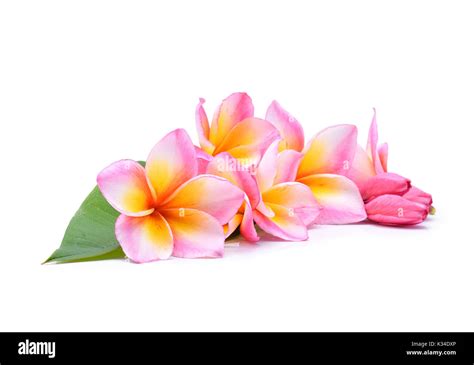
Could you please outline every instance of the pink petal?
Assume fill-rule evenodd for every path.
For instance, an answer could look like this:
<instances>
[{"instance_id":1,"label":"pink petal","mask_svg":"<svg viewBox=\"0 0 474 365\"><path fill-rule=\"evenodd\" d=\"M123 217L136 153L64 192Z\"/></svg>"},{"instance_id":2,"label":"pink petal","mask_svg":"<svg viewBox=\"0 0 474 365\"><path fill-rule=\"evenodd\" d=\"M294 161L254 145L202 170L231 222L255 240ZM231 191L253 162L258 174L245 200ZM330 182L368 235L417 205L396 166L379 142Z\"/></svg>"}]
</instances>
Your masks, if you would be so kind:
<instances>
[{"instance_id":1,"label":"pink petal","mask_svg":"<svg viewBox=\"0 0 474 365\"><path fill-rule=\"evenodd\" d=\"M302 221L296 213L295 215L292 210L276 205L269 204L270 208L274 211L275 215L271 218L264 215L257 210L253 212L255 221L260 228L266 232L274 236L285 240L298 241L306 240L308 236L306 225Z\"/></svg>"},{"instance_id":2,"label":"pink petal","mask_svg":"<svg viewBox=\"0 0 474 365\"><path fill-rule=\"evenodd\" d=\"M405 198L411 201L426 205L426 206L430 207L431 206L433 202L432 197L429 193L427 193L416 187L412 186L403 196Z\"/></svg>"},{"instance_id":3,"label":"pink petal","mask_svg":"<svg viewBox=\"0 0 474 365\"><path fill-rule=\"evenodd\" d=\"M261 161L258 165L256 173L256 178L259 188L262 193L270 188L273 184L276 176L277 170L277 160L279 144L280 140L275 140L268 148L262 157Z\"/></svg>"},{"instance_id":4,"label":"pink petal","mask_svg":"<svg viewBox=\"0 0 474 365\"><path fill-rule=\"evenodd\" d=\"M159 209L161 211L165 209L178 209L189 208L202 211L212 216L218 220L221 225L228 223L237 212L244 200L244 195L243 191L225 179L212 175L199 175L185 183L176 190L175 193L162 203Z\"/></svg>"},{"instance_id":5,"label":"pink petal","mask_svg":"<svg viewBox=\"0 0 474 365\"><path fill-rule=\"evenodd\" d=\"M254 110L251 98L245 93L238 92L240 93L235 93L224 99L214 115L209 134L209 141L215 146L219 146L231 130L240 122L245 119L253 116ZM221 149L218 153L224 151Z\"/></svg>"},{"instance_id":6,"label":"pink petal","mask_svg":"<svg viewBox=\"0 0 474 365\"><path fill-rule=\"evenodd\" d=\"M322 209L315 223L320 224L346 224L358 222L366 219L366 213L364 207L364 203L357 187L351 180L343 176L331 174L316 174L297 180L308 186L311 190L318 203Z\"/></svg>"},{"instance_id":7,"label":"pink petal","mask_svg":"<svg viewBox=\"0 0 474 365\"><path fill-rule=\"evenodd\" d=\"M248 198L253 209L260 203L260 194L255 177L236 159L228 153L224 152L214 157L207 167L206 173L224 178L244 191Z\"/></svg>"},{"instance_id":8,"label":"pink petal","mask_svg":"<svg viewBox=\"0 0 474 365\"><path fill-rule=\"evenodd\" d=\"M199 142L202 149L207 153L212 154L215 148L215 147L209 140L210 129L207 115L203 107L203 103L204 105L206 99L200 98L199 103L196 108L195 116L196 120L196 126L198 134Z\"/></svg>"},{"instance_id":9,"label":"pink petal","mask_svg":"<svg viewBox=\"0 0 474 365\"><path fill-rule=\"evenodd\" d=\"M392 173L381 173L369 179L361 190L361 194L364 201L368 201L378 196L388 194L404 195L410 188L411 184L410 180L403 177L399 175Z\"/></svg>"},{"instance_id":10,"label":"pink petal","mask_svg":"<svg viewBox=\"0 0 474 365\"><path fill-rule=\"evenodd\" d=\"M289 211L291 211L298 216L305 225L309 225L315 221L319 214L321 209L313 195L311 189L305 185L297 182L288 182L276 185L262 194L262 198L266 205L271 207L278 206L282 207Z\"/></svg>"},{"instance_id":11,"label":"pink petal","mask_svg":"<svg viewBox=\"0 0 474 365\"><path fill-rule=\"evenodd\" d=\"M173 256L185 258L222 257L224 252L224 243L225 237L222 225L212 216L204 212L193 209L171 209L162 211L162 213L169 225L173 234L174 242Z\"/></svg>"},{"instance_id":12,"label":"pink petal","mask_svg":"<svg viewBox=\"0 0 474 365\"><path fill-rule=\"evenodd\" d=\"M129 216L142 216L150 214L153 210L154 200L146 178L145 170L140 164L135 161L129 160L122 160L112 164L100 172L97 178L98 187L108 202L118 211Z\"/></svg>"},{"instance_id":13,"label":"pink petal","mask_svg":"<svg viewBox=\"0 0 474 365\"><path fill-rule=\"evenodd\" d=\"M366 204L367 215L369 219L380 224L395 225L412 225L420 223L424 221L428 213L427 207L423 204L411 201L398 195L382 195L372 200Z\"/></svg>"},{"instance_id":14,"label":"pink petal","mask_svg":"<svg viewBox=\"0 0 474 365\"><path fill-rule=\"evenodd\" d=\"M292 150L284 150L278 154L277 161L277 172L274 181L274 185L286 182L291 182L295 181L298 169L300 162L303 157L302 153Z\"/></svg>"},{"instance_id":15,"label":"pink petal","mask_svg":"<svg viewBox=\"0 0 474 365\"><path fill-rule=\"evenodd\" d=\"M284 142L284 149L292 149L301 152L304 146L304 134L303 129L299 122L284 109L281 106L277 101L273 101L270 105L267 110L265 119L272 123L278 130Z\"/></svg>"},{"instance_id":16,"label":"pink petal","mask_svg":"<svg viewBox=\"0 0 474 365\"><path fill-rule=\"evenodd\" d=\"M239 213L237 213L228 223L223 226L226 240L232 233L234 233L241 223L242 222L243 214Z\"/></svg>"},{"instance_id":17,"label":"pink petal","mask_svg":"<svg viewBox=\"0 0 474 365\"><path fill-rule=\"evenodd\" d=\"M367 145L367 152L371 159L376 173L378 174L384 172L377 149L378 141L378 131L376 117L376 111L374 107L374 113L371 125L369 131L369 135Z\"/></svg>"},{"instance_id":18,"label":"pink petal","mask_svg":"<svg viewBox=\"0 0 474 365\"><path fill-rule=\"evenodd\" d=\"M141 263L153 261L161 259L167 259L171 255L173 248L173 237L169 225L160 213L154 212L153 214L143 217L130 217L123 214L116 220L115 231L117 239L127 257L136 262Z\"/></svg>"},{"instance_id":19,"label":"pink petal","mask_svg":"<svg viewBox=\"0 0 474 365\"><path fill-rule=\"evenodd\" d=\"M157 202L161 202L174 192L178 187L196 175L198 169L195 148L190 138L184 129L177 129L167 135L160 141L155 146L149 154L145 167L148 179L155 191Z\"/></svg>"},{"instance_id":20,"label":"pink petal","mask_svg":"<svg viewBox=\"0 0 474 365\"><path fill-rule=\"evenodd\" d=\"M245 209L240 228L240 232L245 239L250 242L255 242L259 241L259 238L254 225L253 214L252 208L248 201L246 201Z\"/></svg>"},{"instance_id":21,"label":"pink petal","mask_svg":"<svg viewBox=\"0 0 474 365\"><path fill-rule=\"evenodd\" d=\"M206 173L207 167L209 163L213 158L211 155L199 148L199 147L195 146L196 156L197 160L198 170L197 174L200 175Z\"/></svg>"},{"instance_id":22,"label":"pink petal","mask_svg":"<svg viewBox=\"0 0 474 365\"><path fill-rule=\"evenodd\" d=\"M388 158L388 145L387 143L383 143L378 149L378 153L379 157L383 170L383 171L387 172Z\"/></svg>"},{"instance_id":23,"label":"pink petal","mask_svg":"<svg viewBox=\"0 0 474 365\"><path fill-rule=\"evenodd\" d=\"M337 125L325 129L317 134L308 144L303 151L304 155L299 167L297 177L300 178L321 173L331 173L345 175L351 167L357 147L357 128L353 125Z\"/></svg>"},{"instance_id":24,"label":"pink petal","mask_svg":"<svg viewBox=\"0 0 474 365\"><path fill-rule=\"evenodd\" d=\"M272 124L264 120L256 118L247 118L236 125L227 135L221 144L217 148L214 154L217 154L223 152L228 152L234 157L240 160L244 165L249 166L254 164L258 164L265 151L275 139L279 138L279 132Z\"/></svg>"},{"instance_id":25,"label":"pink petal","mask_svg":"<svg viewBox=\"0 0 474 365\"><path fill-rule=\"evenodd\" d=\"M271 218L275 216L275 214L272 209L269 206L268 207L262 199L256 209L257 210L262 214L267 217Z\"/></svg>"},{"instance_id":26,"label":"pink petal","mask_svg":"<svg viewBox=\"0 0 474 365\"><path fill-rule=\"evenodd\" d=\"M361 190L363 187L370 178L376 175L372 162L369 156L365 150L361 146L357 146L356 153L351 167L346 176L356 183L356 184Z\"/></svg>"}]
</instances>

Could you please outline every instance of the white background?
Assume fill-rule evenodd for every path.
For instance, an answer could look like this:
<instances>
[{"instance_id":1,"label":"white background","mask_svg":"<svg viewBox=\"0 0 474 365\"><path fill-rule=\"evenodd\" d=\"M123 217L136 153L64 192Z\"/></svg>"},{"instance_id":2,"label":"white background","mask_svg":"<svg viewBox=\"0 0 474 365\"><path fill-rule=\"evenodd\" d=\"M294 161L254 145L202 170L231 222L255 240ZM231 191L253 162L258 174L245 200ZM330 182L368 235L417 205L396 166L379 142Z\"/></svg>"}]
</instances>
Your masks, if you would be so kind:
<instances>
[{"instance_id":1,"label":"white background","mask_svg":"<svg viewBox=\"0 0 474 365\"><path fill-rule=\"evenodd\" d=\"M93 1L1 1L0 6L0 129L1 183L0 195L0 331L45 331L278 330L342 331L474 331L474 269L472 151L473 146L474 100L473 10L469 1L243 1ZM315 227L307 243L269 242L226 249L225 258L213 260L172 260L143 265L119 261L58 265L39 265L60 243L67 223L95 183L96 174L107 164L122 158L144 159L153 145L168 131L184 126L196 141L193 112L199 96L206 97L209 115L223 98L235 91L247 91L254 100L257 115L262 116L271 100L276 99L302 122L307 138L330 124L351 123L359 125L359 140L364 145L373 107L377 107L381 142L389 141L389 169L411 178L414 184L433 194L438 214L419 227L403 229L369 225Z\"/></svg>"}]
</instances>

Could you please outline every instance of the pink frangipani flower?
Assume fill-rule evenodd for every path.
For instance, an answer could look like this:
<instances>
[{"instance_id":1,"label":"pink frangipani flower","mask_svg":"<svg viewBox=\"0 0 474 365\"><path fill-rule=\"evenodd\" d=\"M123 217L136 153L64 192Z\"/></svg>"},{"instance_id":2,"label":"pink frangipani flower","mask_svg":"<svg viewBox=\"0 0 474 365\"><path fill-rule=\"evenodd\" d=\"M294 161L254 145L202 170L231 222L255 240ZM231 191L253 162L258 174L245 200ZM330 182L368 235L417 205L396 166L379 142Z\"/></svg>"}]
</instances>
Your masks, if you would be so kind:
<instances>
[{"instance_id":1,"label":"pink frangipani flower","mask_svg":"<svg viewBox=\"0 0 474 365\"><path fill-rule=\"evenodd\" d=\"M254 107L251 98L245 93L233 93L223 101L214 114L211 124L209 124L208 118L203 106L205 100L201 98L197 106L195 115L200 147L203 152L210 156L215 156L223 152L227 152L246 166L255 166L260 160L268 146L279 136L278 130L272 124L265 120L254 117ZM200 158L203 165L211 159L201 155Z\"/></svg>"},{"instance_id":2,"label":"pink frangipani flower","mask_svg":"<svg viewBox=\"0 0 474 365\"><path fill-rule=\"evenodd\" d=\"M378 147L378 132L375 109L370 128L366 151L359 145L354 160L348 175L358 186L365 203L367 214L370 220L381 224L398 225L408 225L419 224L425 220L429 212L435 209L431 207L432 201L431 195L411 185L411 181L405 177L387 171L388 159L388 147L385 143Z\"/></svg>"},{"instance_id":3,"label":"pink frangipani flower","mask_svg":"<svg viewBox=\"0 0 474 365\"><path fill-rule=\"evenodd\" d=\"M274 236L282 239L296 241L308 239L307 226L311 225L319 214L320 208L308 187L294 181L299 160L303 157L299 152L287 150L278 153L278 148L281 141L276 139L266 151L253 175L249 170L236 171L225 167L235 165L235 160L229 154L221 154L215 157L209 164L207 172L225 177L241 188L246 194L245 202L237 214L234 226L229 228L235 229L240 224L240 231L244 238L251 242L259 241L259 238L254 226L254 221L261 229Z\"/></svg>"},{"instance_id":4,"label":"pink frangipani flower","mask_svg":"<svg viewBox=\"0 0 474 365\"><path fill-rule=\"evenodd\" d=\"M303 153L296 175L296 181L306 185L310 188L322 210L314 223L321 224L345 224L358 222L367 219L362 198L356 185L345 176L350 168L355 154L357 143L357 128L352 125L338 125L326 128L320 132L308 142L304 148L304 137L303 130L297 120L279 105L275 100L268 108L266 118L275 125L283 139L280 149L288 148Z\"/></svg>"},{"instance_id":5,"label":"pink frangipani flower","mask_svg":"<svg viewBox=\"0 0 474 365\"><path fill-rule=\"evenodd\" d=\"M195 149L187 133L182 129L177 129L164 137L152 150L144 167L132 160L122 160L114 163L99 173L97 180L99 189L110 204L121 213L116 222L115 229L116 236L126 255L132 260L140 263L169 258L171 256L190 258L201 257L219 257L223 255L225 235L223 227L234 217L244 198L243 192L225 179L211 175L203 175L197 176L198 166Z\"/></svg>"}]
</instances>

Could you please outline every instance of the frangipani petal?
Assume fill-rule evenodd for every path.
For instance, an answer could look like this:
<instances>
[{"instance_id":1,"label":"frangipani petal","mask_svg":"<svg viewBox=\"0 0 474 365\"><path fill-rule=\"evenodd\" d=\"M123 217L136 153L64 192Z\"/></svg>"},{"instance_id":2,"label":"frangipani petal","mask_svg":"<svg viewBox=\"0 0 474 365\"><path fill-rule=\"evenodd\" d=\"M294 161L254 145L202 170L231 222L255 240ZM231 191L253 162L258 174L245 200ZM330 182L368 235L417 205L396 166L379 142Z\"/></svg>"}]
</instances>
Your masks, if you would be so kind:
<instances>
[{"instance_id":1,"label":"frangipani petal","mask_svg":"<svg viewBox=\"0 0 474 365\"><path fill-rule=\"evenodd\" d=\"M251 98L245 93L238 92L240 93L234 93L225 99L224 99L214 115L209 134L209 141L215 146L219 146L230 131L240 122L245 119L253 116L254 110ZM220 149L220 152L225 150Z\"/></svg>"},{"instance_id":2,"label":"frangipani petal","mask_svg":"<svg viewBox=\"0 0 474 365\"><path fill-rule=\"evenodd\" d=\"M215 156L212 161L208 164L206 172L208 174L219 176L226 179L241 189L247 196L253 209L260 203L260 194L255 177L236 159L226 152L224 152Z\"/></svg>"},{"instance_id":3,"label":"frangipani petal","mask_svg":"<svg viewBox=\"0 0 474 365\"><path fill-rule=\"evenodd\" d=\"M283 108L277 101L273 101L270 105L267 110L265 119L273 124L278 130L283 140L283 149L289 149L301 152L304 147L304 134L303 129L299 122Z\"/></svg>"},{"instance_id":4,"label":"frangipani petal","mask_svg":"<svg viewBox=\"0 0 474 365\"><path fill-rule=\"evenodd\" d=\"M262 194L262 198L266 205L271 207L278 206L283 207L294 214L298 215L298 216L305 225L309 225L315 221L319 214L321 209L316 201L310 188L303 184L296 182L286 182L274 186Z\"/></svg>"},{"instance_id":5,"label":"frangipani petal","mask_svg":"<svg viewBox=\"0 0 474 365\"><path fill-rule=\"evenodd\" d=\"M213 158L212 155L209 154L200 148L196 146L195 147L196 157L197 161L198 169L197 173L198 175L206 173L207 167L209 163Z\"/></svg>"},{"instance_id":6,"label":"frangipani petal","mask_svg":"<svg viewBox=\"0 0 474 365\"><path fill-rule=\"evenodd\" d=\"M153 195L148 185L145 170L138 162L130 160L121 160L110 165L100 172L97 178L98 187L108 202L118 211L129 216L142 216L150 214L153 210Z\"/></svg>"},{"instance_id":7,"label":"frangipani petal","mask_svg":"<svg viewBox=\"0 0 474 365\"><path fill-rule=\"evenodd\" d=\"M242 153L244 152L253 154L257 152L261 155L279 135L278 130L270 123L262 119L254 118L247 118L238 123L229 131L220 145L218 145L214 154L226 151L236 158L243 159L247 158L250 160L255 156L247 156ZM247 149L243 149L242 147L247 147Z\"/></svg>"},{"instance_id":8,"label":"frangipani petal","mask_svg":"<svg viewBox=\"0 0 474 365\"><path fill-rule=\"evenodd\" d=\"M117 239L126 255L135 262L140 263L149 262L161 259L165 259L169 258L173 250L173 237L169 225L160 213L154 212L153 214L143 217L130 217L123 214L118 217L115 227L115 232Z\"/></svg>"},{"instance_id":9,"label":"frangipani petal","mask_svg":"<svg viewBox=\"0 0 474 365\"><path fill-rule=\"evenodd\" d=\"M311 190L318 203L322 209L316 220L316 224L346 224L358 222L366 219L366 213L364 207L364 203L357 187L353 182L346 177L340 175L328 174L316 174L297 180L308 186Z\"/></svg>"},{"instance_id":10,"label":"frangipani petal","mask_svg":"<svg viewBox=\"0 0 474 365\"><path fill-rule=\"evenodd\" d=\"M278 184L286 182L290 182L295 181L298 169L300 162L303 157L302 153L292 150L284 150L278 154L277 161L277 170L276 175L274 179L274 184Z\"/></svg>"},{"instance_id":11,"label":"frangipani petal","mask_svg":"<svg viewBox=\"0 0 474 365\"><path fill-rule=\"evenodd\" d=\"M204 212L193 209L172 209L168 210L163 210L162 213L169 225L172 232L174 241L173 256L185 258L220 257L224 254L224 243L225 237L222 225L212 216Z\"/></svg>"},{"instance_id":12,"label":"frangipani petal","mask_svg":"<svg viewBox=\"0 0 474 365\"><path fill-rule=\"evenodd\" d=\"M377 149L378 145L378 130L376 118L376 111L374 107L374 112L373 117L369 131L369 135L367 145L367 152L369 155L373 164L376 173L378 174L384 172Z\"/></svg>"},{"instance_id":13,"label":"frangipani petal","mask_svg":"<svg viewBox=\"0 0 474 365\"><path fill-rule=\"evenodd\" d=\"M361 146L357 146L357 148L353 162L351 167L349 171L346 176L356 183L356 184L361 190L363 187L370 178L376 175L374 167L372 162L367 153Z\"/></svg>"},{"instance_id":14,"label":"frangipani petal","mask_svg":"<svg viewBox=\"0 0 474 365\"><path fill-rule=\"evenodd\" d=\"M383 171L387 172L388 160L388 145L387 143L383 143L380 147L379 145L378 152L379 157L383 170Z\"/></svg>"},{"instance_id":15,"label":"frangipani petal","mask_svg":"<svg viewBox=\"0 0 474 365\"><path fill-rule=\"evenodd\" d=\"M242 221L243 215L242 213L237 213L227 224L223 225L224 232L226 240L237 228L238 228Z\"/></svg>"},{"instance_id":16,"label":"frangipani petal","mask_svg":"<svg viewBox=\"0 0 474 365\"><path fill-rule=\"evenodd\" d=\"M297 177L300 178L321 173L329 173L345 175L351 166L353 161L357 146L357 128L353 125L336 125L325 129L317 134L308 144L303 151L304 155L298 170Z\"/></svg>"},{"instance_id":17,"label":"frangipani petal","mask_svg":"<svg viewBox=\"0 0 474 365\"><path fill-rule=\"evenodd\" d=\"M177 129L167 135L160 141L155 146L149 154L145 167L148 179L155 191L156 197L158 203L167 197L181 185L196 175L198 169L195 148L190 138L184 129Z\"/></svg>"},{"instance_id":18,"label":"frangipani petal","mask_svg":"<svg viewBox=\"0 0 474 365\"><path fill-rule=\"evenodd\" d=\"M275 214L272 218L270 218L262 214L257 210L253 211L255 221L260 228L266 232L274 236L285 240L298 241L307 240L308 235L306 226L298 216L291 210L281 206L268 204Z\"/></svg>"},{"instance_id":19,"label":"frangipani petal","mask_svg":"<svg viewBox=\"0 0 474 365\"><path fill-rule=\"evenodd\" d=\"M277 160L279 144L280 140L275 140L268 148L262 157L260 162L258 165L256 173L256 179L258 183L259 188L262 193L268 189L273 186L277 171Z\"/></svg>"},{"instance_id":20,"label":"frangipani petal","mask_svg":"<svg viewBox=\"0 0 474 365\"><path fill-rule=\"evenodd\" d=\"M253 218L253 211L250 204L247 200L244 211L240 228L240 232L245 239L250 242L255 242L259 241L259 237L256 231Z\"/></svg>"},{"instance_id":21,"label":"frangipani petal","mask_svg":"<svg viewBox=\"0 0 474 365\"><path fill-rule=\"evenodd\" d=\"M168 198L163 202L159 209L180 209L189 208L202 211L214 217L222 225L228 223L237 212L244 200L244 192L227 180L213 175L199 175L183 184Z\"/></svg>"},{"instance_id":22,"label":"frangipani petal","mask_svg":"<svg viewBox=\"0 0 474 365\"><path fill-rule=\"evenodd\" d=\"M207 115L203 107L204 102L205 104L205 99L199 98L199 103L196 108L195 116L196 120L196 126L198 134L199 142L202 149L209 154L212 154L215 148L215 147L209 140L210 129Z\"/></svg>"}]
</instances>

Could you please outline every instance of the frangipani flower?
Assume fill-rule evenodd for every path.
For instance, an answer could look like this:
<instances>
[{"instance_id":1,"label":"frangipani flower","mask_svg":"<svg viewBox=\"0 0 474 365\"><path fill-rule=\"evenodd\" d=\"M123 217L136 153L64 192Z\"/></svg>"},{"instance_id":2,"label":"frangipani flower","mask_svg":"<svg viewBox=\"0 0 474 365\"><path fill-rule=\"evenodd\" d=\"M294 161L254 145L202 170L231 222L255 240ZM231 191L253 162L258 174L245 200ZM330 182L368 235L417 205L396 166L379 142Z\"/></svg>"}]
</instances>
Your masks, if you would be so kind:
<instances>
[{"instance_id":1,"label":"frangipani flower","mask_svg":"<svg viewBox=\"0 0 474 365\"><path fill-rule=\"evenodd\" d=\"M254 219L258 226L266 232L274 236L287 240L304 240L308 239L307 227L314 223L321 213L320 206L309 188L303 184L295 181L298 164L303 156L298 152L291 150L286 150L278 153L280 140L276 140L268 149L257 168L256 177L262 198L257 208L253 211Z\"/></svg>"},{"instance_id":2,"label":"frangipani flower","mask_svg":"<svg viewBox=\"0 0 474 365\"><path fill-rule=\"evenodd\" d=\"M352 125L338 125L327 128L320 132L308 142L303 150L304 138L303 130L297 120L279 105L275 100L267 110L266 118L275 125L283 139L284 144L280 144L280 148L288 148L298 151L302 150L303 154L297 170L296 181L307 185L311 190L318 203L321 207L321 211L315 223L320 224L343 224L359 222L366 219L364 205L357 187L351 180L344 176L349 170L353 160L357 144L357 128Z\"/></svg>"},{"instance_id":3,"label":"frangipani flower","mask_svg":"<svg viewBox=\"0 0 474 365\"><path fill-rule=\"evenodd\" d=\"M375 108L374 114L370 128L366 151L358 145L354 161L348 175L358 186L365 203L368 218L377 223L393 225L411 225L423 222L430 211L435 210L431 207L432 201L431 195L411 185L411 181L404 177L387 171L388 153L388 145L385 143L378 147L378 133Z\"/></svg>"},{"instance_id":4,"label":"frangipani flower","mask_svg":"<svg viewBox=\"0 0 474 365\"><path fill-rule=\"evenodd\" d=\"M126 255L135 262L147 262L167 258L171 256L191 258L200 257L220 257L223 253L225 236L223 227L232 219L241 205L244 198L242 191L223 178L211 175L196 176L198 168L195 149L187 133L182 129L177 129L164 137L152 150L144 167L132 160L122 160L114 163L102 171L97 178L99 189L110 204L121 213L116 222L115 230L116 236Z\"/></svg>"},{"instance_id":5,"label":"frangipani flower","mask_svg":"<svg viewBox=\"0 0 474 365\"><path fill-rule=\"evenodd\" d=\"M196 108L196 124L201 150L209 155L215 156L223 152L227 152L245 166L257 165L261 158L268 147L279 135L278 131L272 124L265 120L254 117L254 109L251 98L245 93L235 93L224 99L216 111L210 125L205 111L203 107L205 100L202 98ZM205 163L206 159L201 162Z\"/></svg>"},{"instance_id":6,"label":"frangipani flower","mask_svg":"<svg viewBox=\"0 0 474 365\"><path fill-rule=\"evenodd\" d=\"M240 233L249 241L254 242L259 239L253 223L254 221L261 229L274 236L287 240L304 240L308 238L307 226L314 222L319 213L320 209L309 188L302 184L294 182L297 167L302 155L296 151L288 150L278 153L278 148L281 141L276 139L267 150L263 156L253 176L250 171L246 170L237 171L227 167L239 166L229 154L221 154L215 157L209 164L207 172L225 177L241 188L246 194L245 202L233 220L234 224L229 228L229 232L240 224Z\"/></svg>"}]
</instances>

